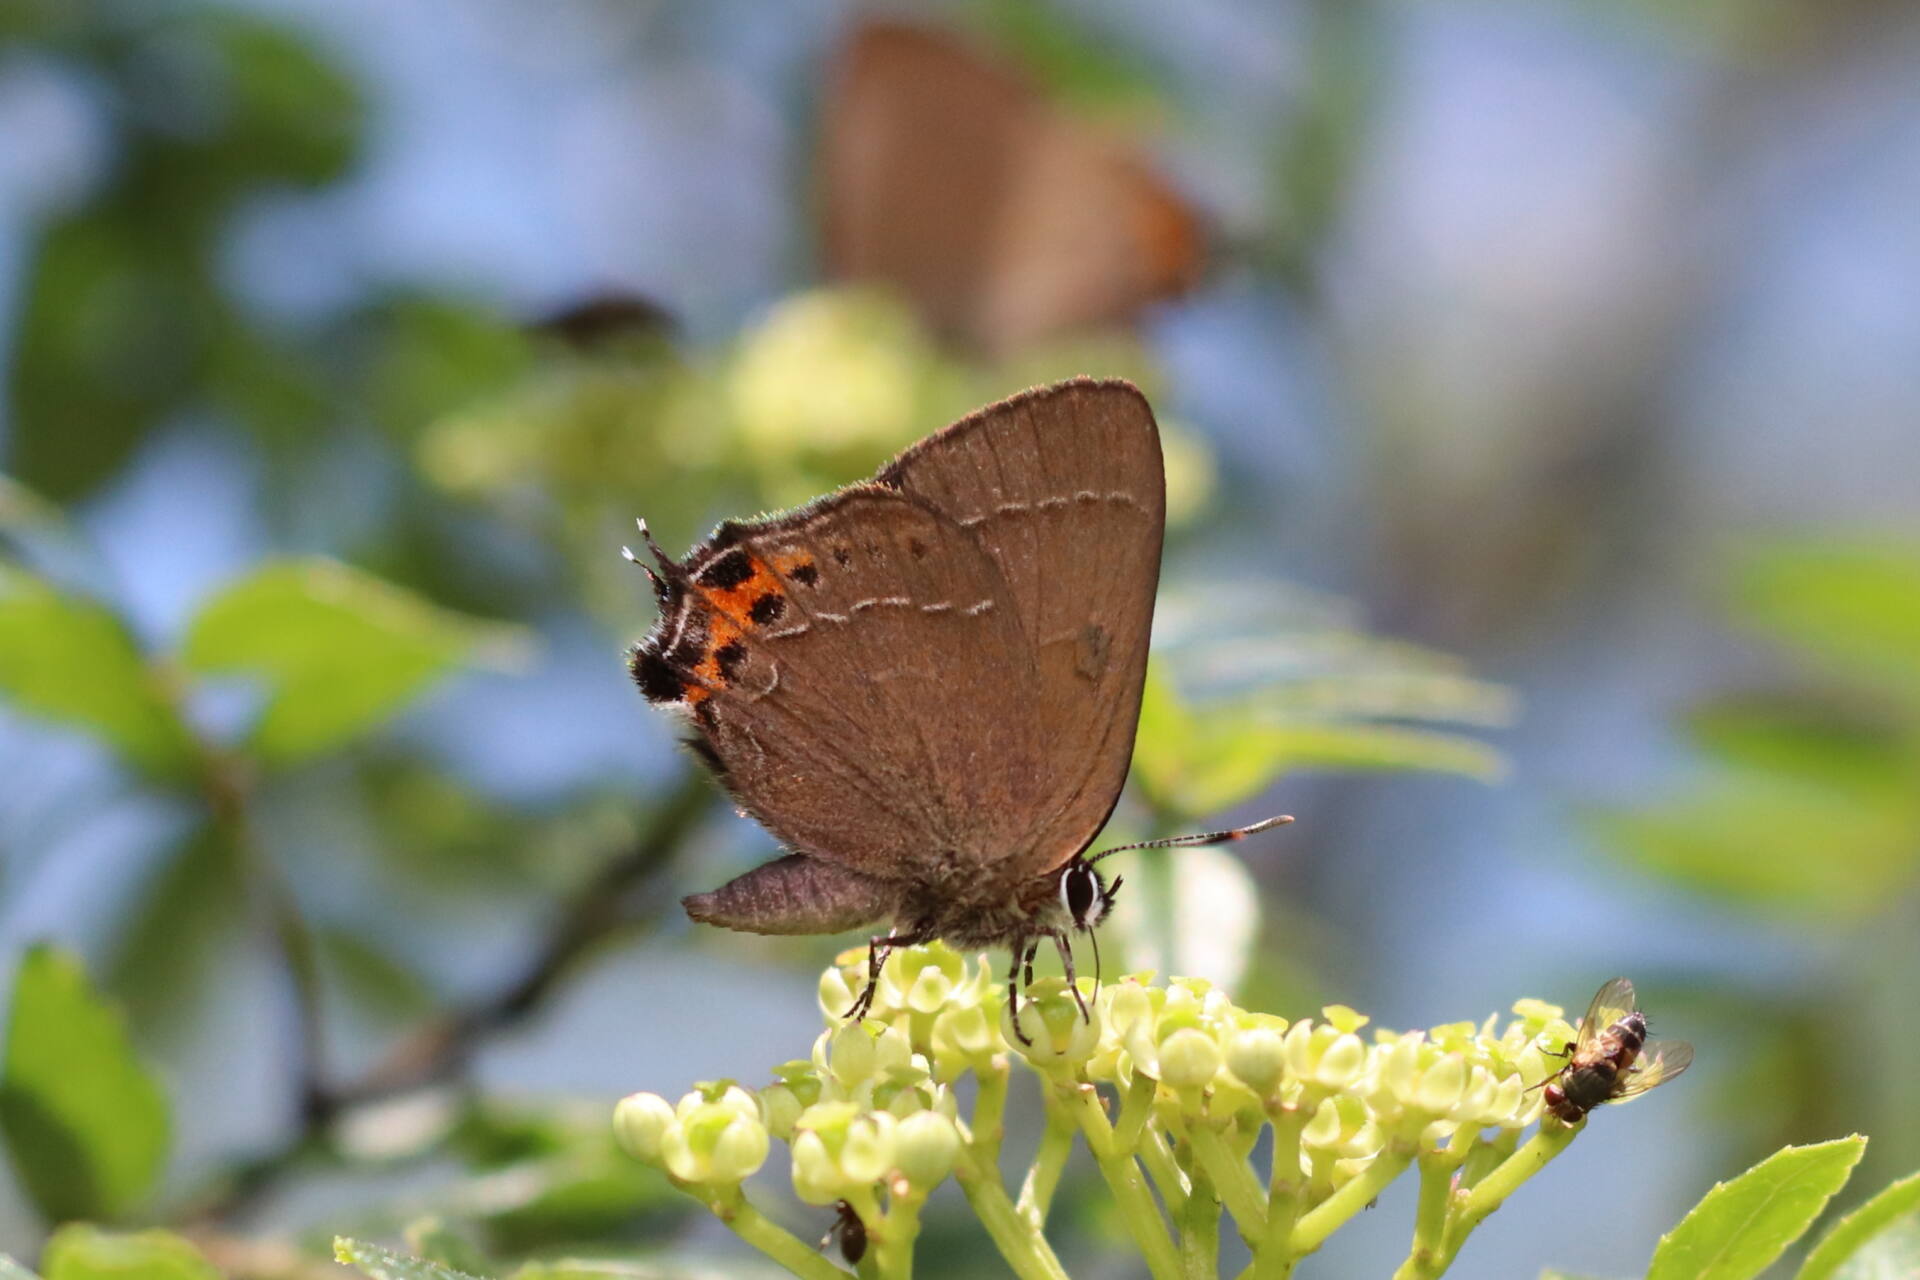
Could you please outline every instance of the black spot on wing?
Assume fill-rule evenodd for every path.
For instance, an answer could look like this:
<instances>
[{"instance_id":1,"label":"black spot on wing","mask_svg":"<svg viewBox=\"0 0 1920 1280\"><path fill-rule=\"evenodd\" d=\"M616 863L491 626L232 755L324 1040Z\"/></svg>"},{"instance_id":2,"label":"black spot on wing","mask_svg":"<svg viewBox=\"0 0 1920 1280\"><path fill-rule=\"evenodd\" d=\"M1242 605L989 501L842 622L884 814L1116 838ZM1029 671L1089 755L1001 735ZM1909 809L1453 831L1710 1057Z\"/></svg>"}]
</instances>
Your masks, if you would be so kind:
<instances>
[{"instance_id":1,"label":"black spot on wing","mask_svg":"<svg viewBox=\"0 0 1920 1280\"><path fill-rule=\"evenodd\" d=\"M812 587L817 584L819 577L819 571L811 562L801 564L793 568L789 575L792 579L808 587Z\"/></svg>"},{"instance_id":2,"label":"black spot on wing","mask_svg":"<svg viewBox=\"0 0 1920 1280\"><path fill-rule=\"evenodd\" d=\"M740 667L744 664L748 657L748 650L738 639L727 642L715 649L713 655L723 682L732 684Z\"/></svg>"},{"instance_id":3,"label":"black spot on wing","mask_svg":"<svg viewBox=\"0 0 1920 1280\"><path fill-rule=\"evenodd\" d=\"M839 545L832 548L832 556L837 564L844 567L851 562L852 554L850 547L843 545Z\"/></svg>"},{"instance_id":4,"label":"black spot on wing","mask_svg":"<svg viewBox=\"0 0 1920 1280\"><path fill-rule=\"evenodd\" d=\"M630 666L631 676L649 702L678 702L684 695L687 683L659 653L642 648L634 651Z\"/></svg>"},{"instance_id":5,"label":"black spot on wing","mask_svg":"<svg viewBox=\"0 0 1920 1280\"><path fill-rule=\"evenodd\" d=\"M753 576L754 571L751 559L743 548L735 547L714 558L696 577L701 586L719 590L727 590L738 586Z\"/></svg>"},{"instance_id":6,"label":"black spot on wing","mask_svg":"<svg viewBox=\"0 0 1920 1280\"><path fill-rule=\"evenodd\" d=\"M785 612L785 601L778 593L769 592L756 599L750 608L749 614L754 624L767 625L777 621Z\"/></svg>"}]
</instances>

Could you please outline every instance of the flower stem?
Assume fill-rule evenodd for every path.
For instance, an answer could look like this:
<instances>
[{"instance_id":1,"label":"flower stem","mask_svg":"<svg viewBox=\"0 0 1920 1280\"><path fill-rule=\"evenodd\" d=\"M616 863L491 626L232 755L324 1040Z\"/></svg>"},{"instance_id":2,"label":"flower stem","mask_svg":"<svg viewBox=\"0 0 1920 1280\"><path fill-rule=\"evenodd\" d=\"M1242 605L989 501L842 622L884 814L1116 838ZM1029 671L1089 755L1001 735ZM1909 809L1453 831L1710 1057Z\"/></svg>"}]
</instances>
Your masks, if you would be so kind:
<instances>
[{"instance_id":1,"label":"flower stem","mask_svg":"<svg viewBox=\"0 0 1920 1280\"><path fill-rule=\"evenodd\" d=\"M1058 1099L1055 1093L1050 1090L1043 1093L1047 1122L1034 1161L1027 1174L1018 1203L1019 1211L1037 1228L1043 1227L1065 1163L1071 1152L1076 1129L1073 1115Z\"/></svg>"},{"instance_id":2,"label":"flower stem","mask_svg":"<svg viewBox=\"0 0 1920 1280\"><path fill-rule=\"evenodd\" d=\"M1116 1143L1123 1149L1132 1150L1138 1145L1141 1132L1149 1119L1159 1083L1147 1074L1136 1072L1122 1099L1119 1114L1115 1122Z\"/></svg>"},{"instance_id":3,"label":"flower stem","mask_svg":"<svg viewBox=\"0 0 1920 1280\"><path fill-rule=\"evenodd\" d=\"M711 1211L737 1236L803 1280L846 1280L846 1273L812 1247L759 1213L735 1187L708 1188L704 1197Z\"/></svg>"},{"instance_id":4,"label":"flower stem","mask_svg":"<svg viewBox=\"0 0 1920 1280\"><path fill-rule=\"evenodd\" d=\"M1202 1163L1193 1170L1192 1184L1180 1222L1180 1254L1185 1280L1217 1280L1221 1205L1205 1167Z\"/></svg>"},{"instance_id":5,"label":"flower stem","mask_svg":"<svg viewBox=\"0 0 1920 1280\"><path fill-rule=\"evenodd\" d=\"M1003 1121L1010 1071L1005 1055L996 1055L989 1064L981 1066L976 1070L978 1086L970 1127L970 1144L981 1156L986 1167L996 1168L1003 1134Z\"/></svg>"},{"instance_id":6,"label":"flower stem","mask_svg":"<svg viewBox=\"0 0 1920 1280\"><path fill-rule=\"evenodd\" d=\"M1272 1111L1273 1149L1267 1201L1267 1216L1262 1241L1254 1250L1253 1274L1259 1280L1285 1280L1291 1274L1296 1256L1290 1239L1303 1208L1304 1184L1300 1163L1301 1136L1313 1112L1297 1103L1284 1103Z\"/></svg>"},{"instance_id":7,"label":"flower stem","mask_svg":"<svg viewBox=\"0 0 1920 1280\"><path fill-rule=\"evenodd\" d=\"M1288 1248L1295 1258L1313 1252L1340 1226L1362 1210L1404 1171L1413 1160L1415 1147L1411 1141L1399 1139L1392 1142L1375 1157L1365 1170L1335 1191L1316 1207L1298 1219L1288 1241Z\"/></svg>"},{"instance_id":8,"label":"flower stem","mask_svg":"<svg viewBox=\"0 0 1920 1280\"><path fill-rule=\"evenodd\" d=\"M1062 1088L1061 1096L1071 1107L1106 1182L1119 1204L1121 1215L1155 1280L1183 1280L1185 1273L1163 1218L1130 1151L1117 1147L1113 1128L1100 1104L1097 1092L1090 1086Z\"/></svg>"},{"instance_id":9,"label":"flower stem","mask_svg":"<svg viewBox=\"0 0 1920 1280\"><path fill-rule=\"evenodd\" d=\"M1451 1263L1468 1235L1524 1182L1542 1169L1568 1146L1585 1124L1571 1126L1547 1120L1530 1140L1489 1174L1467 1194L1457 1208L1448 1230L1441 1270Z\"/></svg>"},{"instance_id":10,"label":"flower stem","mask_svg":"<svg viewBox=\"0 0 1920 1280\"><path fill-rule=\"evenodd\" d=\"M1229 1147L1222 1135L1202 1123L1191 1126L1189 1140L1199 1165L1234 1219L1242 1237L1252 1244L1265 1234L1267 1216L1266 1197L1245 1160Z\"/></svg>"},{"instance_id":11,"label":"flower stem","mask_svg":"<svg viewBox=\"0 0 1920 1280\"><path fill-rule=\"evenodd\" d=\"M955 1169L955 1177L1004 1260L1020 1280L1068 1280L1067 1274L1045 1239L1044 1235L1017 1210L1005 1191L996 1167L986 1161L986 1153L976 1143L963 1144Z\"/></svg>"},{"instance_id":12,"label":"flower stem","mask_svg":"<svg viewBox=\"0 0 1920 1280\"><path fill-rule=\"evenodd\" d=\"M884 1218L883 1231L875 1249L877 1274L884 1280L913 1280L914 1242L919 1232L919 1215L925 1200L925 1192L910 1193L893 1197Z\"/></svg>"},{"instance_id":13,"label":"flower stem","mask_svg":"<svg viewBox=\"0 0 1920 1280\"><path fill-rule=\"evenodd\" d=\"M1149 1127L1140 1133L1135 1154L1151 1176L1170 1215L1177 1218L1183 1210L1189 1190L1188 1178L1173 1155L1163 1132L1156 1128ZM1116 1138L1116 1149L1130 1149L1120 1145Z\"/></svg>"},{"instance_id":14,"label":"flower stem","mask_svg":"<svg viewBox=\"0 0 1920 1280\"><path fill-rule=\"evenodd\" d=\"M1413 1237L1408 1257L1396 1275L1396 1280L1408 1280L1412 1277L1439 1273L1434 1267L1444 1256L1446 1234L1449 1224L1449 1203L1454 1163L1445 1159L1445 1154L1426 1151L1419 1156L1420 1182Z\"/></svg>"}]
</instances>

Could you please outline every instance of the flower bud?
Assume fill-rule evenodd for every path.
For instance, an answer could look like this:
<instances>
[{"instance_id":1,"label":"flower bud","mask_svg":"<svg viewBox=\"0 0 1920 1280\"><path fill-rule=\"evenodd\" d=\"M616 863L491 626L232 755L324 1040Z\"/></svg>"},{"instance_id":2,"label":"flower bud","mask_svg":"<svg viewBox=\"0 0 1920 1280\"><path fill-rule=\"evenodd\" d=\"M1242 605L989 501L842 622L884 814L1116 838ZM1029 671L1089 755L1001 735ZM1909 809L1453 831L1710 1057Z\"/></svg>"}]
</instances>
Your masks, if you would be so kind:
<instances>
[{"instance_id":1,"label":"flower bud","mask_svg":"<svg viewBox=\"0 0 1920 1280\"><path fill-rule=\"evenodd\" d=\"M1345 1089L1359 1078L1367 1063L1366 1048L1357 1035L1347 1031L1333 1039L1321 1056L1313 1078L1320 1084L1331 1089Z\"/></svg>"},{"instance_id":2,"label":"flower bud","mask_svg":"<svg viewBox=\"0 0 1920 1280\"><path fill-rule=\"evenodd\" d=\"M1001 1034L1034 1065L1042 1069L1083 1063L1098 1047L1102 1023L1097 1010L1090 1010L1091 1019L1083 1019L1076 1003L1066 991L1064 980L1045 979L1036 983L1019 1006L1019 1024L1031 1043L1022 1043L1014 1031L1011 1006L1002 1013Z\"/></svg>"},{"instance_id":3,"label":"flower bud","mask_svg":"<svg viewBox=\"0 0 1920 1280\"><path fill-rule=\"evenodd\" d=\"M971 1003L944 1010L937 1016L932 1032L933 1068L936 1078L949 1083L1003 1048L998 1032L998 1024L979 1003Z\"/></svg>"},{"instance_id":4,"label":"flower bud","mask_svg":"<svg viewBox=\"0 0 1920 1280\"><path fill-rule=\"evenodd\" d=\"M899 1170L917 1190L924 1191L936 1185L950 1173L958 1157L960 1138L954 1121L936 1111L922 1110L902 1119L895 1132L895 1157Z\"/></svg>"},{"instance_id":5,"label":"flower bud","mask_svg":"<svg viewBox=\"0 0 1920 1280\"><path fill-rule=\"evenodd\" d=\"M658 1166L661 1162L661 1146L667 1131L677 1123L673 1108L658 1094L639 1092L624 1098L617 1104L614 1115L615 1136L623 1150L641 1162Z\"/></svg>"},{"instance_id":6,"label":"flower bud","mask_svg":"<svg viewBox=\"0 0 1920 1280\"><path fill-rule=\"evenodd\" d=\"M1200 1088L1210 1084L1222 1065L1222 1054L1213 1037L1197 1027L1184 1027L1175 1030L1159 1043L1159 1056L1162 1082L1179 1089Z\"/></svg>"},{"instance_id":7,"label":"flower bud","mask_svg":"<svg viewBox=\"0 0 1920 1280\"><path fill-rule=\"evenodd\" d=\"M836 965L828 968L822 973L817 989L817 1000L823 1014L830 1024L842 1022L853 1007L858 995L858 990L844 969Z\"/></svg>"},{"instance_id":8,"label":"flower bud","mask_svg":"<svg viewBox=\"0 0 1920 1280\"><path fill-rule=\"evenodd\" d=\"M1262 1027L1235 1032L1228 1041L1225 1058L1229 1071L1252 1091L1263 1096L1271 1094L1280 1082L1285 1068L1285 1049L1282 1035L1274 1030Z\"/></svg>"},{"instance_id":9,"label":"flower bud","mask_svg":"<svg viewBox=\"0 0 1920 1280\"><path fill-rule=\"evenodd\" d=\"M794 1124L804 1107L792 1086L784 1083L778 1083L762 1089L759 1093L765 1125L772 1136L783 1141L791 1140Z\"/></svg>"},{"instance_id":10,"label":"flower bud","mask_svg":"<svg viewBox=\"0 0 1920 1280\"><path fill-rule=\"evenodd\" d=\"M1455 1053L1445 1055L1426 1069L1415 1088L1413 1102L1421 1110L1437 1116L1449 1114L1462 1100L1468 1080L1468 1071L1464 1058Z\"/></svg>"},{"instance_id":11,"label":"flower bud","mask_svg":"<svg viewBox=\"0 0 1920 1280\"><path fill-rule=\"evenodd\" d=\"M759 1169L768 1154L769 1137L752 1096L732 1086L717 1101L702 1101L681 1113L676 1124L666 1131L660 1145L661 1158L669 1173L684 1182L714 1184L737 1183Z\"/></svg>"},{"instance_id":12,"label":"flower bud","mask_svg":"<svg viewBox=\"0 0 1920 1280\"><path fill-rule=\"evenodd\" d=\"M851 1102L829 1102L809 1107L797 1120L791 1146L793 1183L797 1194L809 1203L830 1204L846 1197L847 1191L876 1183L893 1167L896 1118L887 1112L865 1112Z\"/></svg>"}]
</instances>

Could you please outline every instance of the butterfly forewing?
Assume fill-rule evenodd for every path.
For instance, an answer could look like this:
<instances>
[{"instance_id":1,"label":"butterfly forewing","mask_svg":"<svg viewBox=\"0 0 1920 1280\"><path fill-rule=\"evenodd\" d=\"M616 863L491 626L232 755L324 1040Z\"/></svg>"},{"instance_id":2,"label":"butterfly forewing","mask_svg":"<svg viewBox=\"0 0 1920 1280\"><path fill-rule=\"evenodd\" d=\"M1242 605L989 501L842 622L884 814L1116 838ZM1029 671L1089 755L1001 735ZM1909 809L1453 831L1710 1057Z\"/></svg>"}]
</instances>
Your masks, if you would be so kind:
<instances>
[{"instance_id":1,"label":"butterfly forewing","mask_svg":"<svg viewBox=\"0 0 1920 1280\"><path fill-rule=\"evenodd\" d=\"M878 478L939 509L969 534L996 564L1017 613L1036 676L1035 731L1047 748L1040 769L1043 786L1020 839L999 852L1021 875L1036 875L1057 867L1087 846L1111 812L1127 773L1140 706L1164 525L1164 482L1157 426L1143 397L1127 383L1078 380L1012 398L973 415L908 451Z\"/></svg>"},{"instance_id":2,"label":"butterfly forewing","mask_svg":"<svg viewBox=\"0 0 1920 1280\"><path fill-rule=\"evenodd\" d=\"M1617 977L1604 984L1596 993L1583 1017L1579 1031L1578 1047L1582 1049L1589 1047L1616 1022L1638 1007L1632 982L1624 977Z\"/></svg>"},{"instance_id":3,"label":"butterfly forewing","mask_svg":"<svg viewBox=\"0 0 1920 1280\"><path fill-rule=\"evenodd\" d=\"M1653 1039L1644 1046L1633 1067L1617 1087L1612 1099L1616 1101L1632 1097L1671 1080L1685 1070L1693 1060L1694 1050L1690 1043L1678 1040Z\"/></svg>"},{"instance_id":4,"label":"butterfly forewing","mask_svg":"<svg viewBox=\"0 0 1920 1280\"><path fill-rule=\"evenodd\" d=\"M922 502L876 486L860 486L791 514L755 524L728 527L688 559L686 607L698 616L678 629L701 642L672 644L672 627L654 647L680 662L689 680L687 706L723 778L741 806L790 848L885 878L920 879L936 863L1019 838L1019 813L1030 811L1038 781L1032 668L1015 611L995 564L968 534Z\"/></svg>"}]
</instances>

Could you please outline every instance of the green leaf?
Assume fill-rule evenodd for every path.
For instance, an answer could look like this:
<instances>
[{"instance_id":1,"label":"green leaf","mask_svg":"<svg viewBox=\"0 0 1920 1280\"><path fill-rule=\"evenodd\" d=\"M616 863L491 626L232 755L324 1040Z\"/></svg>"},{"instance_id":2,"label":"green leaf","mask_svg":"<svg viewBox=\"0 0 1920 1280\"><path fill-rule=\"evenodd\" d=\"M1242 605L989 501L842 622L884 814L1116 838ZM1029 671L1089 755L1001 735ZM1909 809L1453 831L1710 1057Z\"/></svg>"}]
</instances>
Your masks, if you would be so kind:
<instances>
[{"instance_id":1,"label":"green leaf","mask_svg":"<svg viewBox=\"0 0 1920 1280\"><path fill-rule=\"evenodd\" d=\"M231 839L204 823L183 835L178 844L165 852L135 889L114 928L112 945L100 970L101 985L123 1005L135 1030L148 1045L165 1044L172 1037L192 1035L209 979L246 934L248 894L239 850Z\"/></svg>"},{"instance_id":2,"label":"green leaf","mask_svg":"<svg viewBox=\"0 0 1920 1280\"><path fill-rule=\"evenodd\" d=\"M1831 1197L1843 1187L1866 1147L1866 1138L1856 1135L1824 1143L1784 1148L1731 1181L1717 1184L1657 1247L1646 1280L1747 1280L1763 1271L1812 1225Z\"/></svg>"},{"instance_id":3,"label":"green leaf","mask_svg":"<svg viewBox=\"0 0 1920 1280\"><path fill-rule=\"evenodd\" d=\"M1847 917L1882 911L1888 897L1920 872L1920 797L1909 786L1843 787L1788 778L1763 770L1729 770L1709 779L1685 797L1637 812L1598 814L1589 819L1599 836L1640 868L1689 888L1740 903L1802 916ZM1820 857L1807 857L1807 832L1819 832Z\"/></svg>"},{"instance_id":4,"label":"green leaf","mask_svg":"<svg viewBox=\"0 0 1920 1280\"><path fill-rule=\"evenodd\" d=\"M220 1274L189 1241L166 1231L153 1230L136 1233L111 1233L89 1224L71 1224L55 1233L44 1250L41 1264L46 1280L221 1280Z\"/></svg>"},{"instance_id":5,"label":"green leaf","mask_svg":"<svg viewBox=\"0 0 1920 1280\"><path fill-rule=\"evenodd\" d=\"M1745 567L1738 584L1738 608L1750 622L1790 642L1839 671L1903 687L1908 693L1920 693L1920 546L1887 542L1800 541L1764 550Z\"/></svg>"},{"instance_id":6,"label":"green leaf","mask_svg":"<svg viewBox=\"0 0 1920 1280\"><path fill-rule=\"evenodd\" d=\"M48 1221L115 1217L134 1207L148 1193L161 1169L168 1148L169 1107L158 1084L135 1055L119 1012L97 996L74 957L43 943L28 950L16 975L0 1087L0 1129L21 1182Z\"/></svg>"},{"instance_id":7,"label":"green leaf","mask_svg":"<svg viewBox=\"0 0 1920 1280\"><path fill-rule=\"evenodd\" d=\"M24 712L83 729L100 737L148 775L174 780L189 773L192 760L191 739L164 694L160 677L147 662L119 618L99 604L63 594L45 582L14 567L0 564L0 691Z\"/></svg>"},{"instance_id":8,"label":"green leaf","mask_svg":"<svg viewBox=\"0 0 1920 1280\"><path fill-rule=\"evenodd\" d=\"M339 1263L355 1267L374 1280L481 1280L469 1273L456 1270L438 1263L397 1254L378 1246L345 1237L335 1237L334 1256Z\"/></svg>"},{"instance_id":9,"label":"green leaf","mask_svg":"<svg viewBox=\"0 0 1920 1280\"><path fill-rule=\"evenodd\" d=\"M204 607L190 628L183 657L193 669L206 673L257 672L269 684L269 701L253 733L253 748L269 764L289 765L341 747L389 718L430 684L485 648L503 648L509 631L443 610L383 580L331 561L305 560L273 563L229 585Z\"/></svg>"},{"instance_id":10,"label":"green leaf","mask_svg":"<svg viewBox=\"0 0 1920 1280\"><path fill-rule=\"evenodd\" d=\"M1833 1225L1808 1256L1797 1274L1797 1280L1826 1280L1831 1276L1865 1277L1878 1274L1870 1269L1854 1272L1851 1262L1863 1253L1869 1244L1889 1235L1896 1237L1895 1248L1904 1249L1909 1265L1905 1272L1885 1271L1887 1276L1920 1274L1920 1235L1915 1235L1920 1218L1920 1172L1893 1183Z\"/></svg>"},{"instance_id":11,"label":"green leaf","mask_svg":"<svg viewBox=\"0 0 1920 1280\"><path fill-rule=\"evenodd\" d=\"M1894 1221L1846 1260L1834 1274L1836 1280L1910 1280L1920 1273L1920 1213L1911 1213Z\"/></svg>"}]
</instances>

